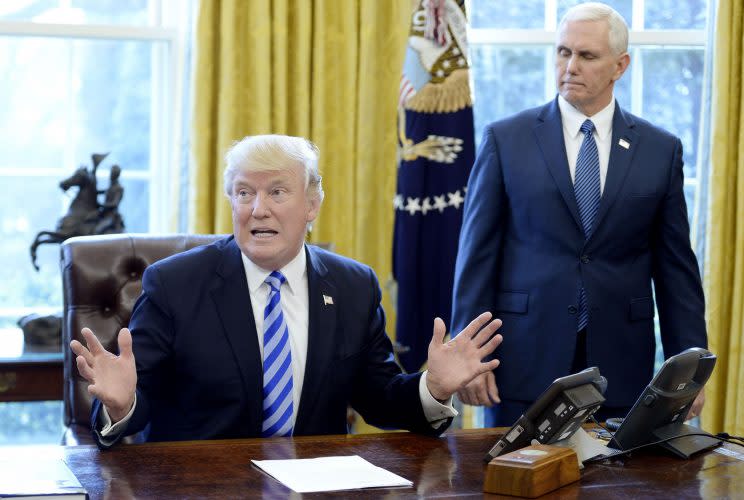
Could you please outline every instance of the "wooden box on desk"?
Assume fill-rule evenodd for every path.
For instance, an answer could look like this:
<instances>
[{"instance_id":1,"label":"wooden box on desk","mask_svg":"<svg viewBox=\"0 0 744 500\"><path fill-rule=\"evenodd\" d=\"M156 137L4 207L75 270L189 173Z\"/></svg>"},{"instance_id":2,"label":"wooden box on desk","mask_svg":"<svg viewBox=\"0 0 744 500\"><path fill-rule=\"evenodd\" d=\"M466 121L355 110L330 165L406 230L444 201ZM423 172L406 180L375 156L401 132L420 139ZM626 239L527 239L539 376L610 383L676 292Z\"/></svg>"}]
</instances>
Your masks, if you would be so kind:
<instances>
[{"instance_id":1,"label":"wooden box on desk","mask_svg":"<svg viewBox=\"0 0 744 500\"><path fill-rule=\"evenodd\" d=\"M488 463L484 483L484 491L490 493L501 494L534 498L580 479L578 461L575 451L568 448L536 444L521 449L495 458Z\"/></svg>"}]
</instances>

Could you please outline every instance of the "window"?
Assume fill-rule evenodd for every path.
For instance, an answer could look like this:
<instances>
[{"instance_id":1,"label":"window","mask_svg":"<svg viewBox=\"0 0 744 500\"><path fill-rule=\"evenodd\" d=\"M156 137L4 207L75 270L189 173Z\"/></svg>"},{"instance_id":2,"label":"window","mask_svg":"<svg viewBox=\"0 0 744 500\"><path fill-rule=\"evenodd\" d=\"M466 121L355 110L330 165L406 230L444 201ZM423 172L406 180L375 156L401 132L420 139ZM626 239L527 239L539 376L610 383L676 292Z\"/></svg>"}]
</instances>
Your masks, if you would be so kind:
<instances>
[{"instance_id":1,"label":"window","mask_svg":"<svg viewBox=\"0 0 744 500\"><path fill-rule=\"evenodd\" d=\"M108 187L111 166L120 165L124 197L119 207L128 232L168 231L169 208L176 203L180 154L184 68L192 6L190 1L156 0L5 0L0 3L0 94L3 98L0 133L0 253L0 357L21 355L16 322L21 316L31 313L49 314L61 312L62 300L58 245L40 245L38 252L38 273L31 265L29 248L39 230L54 230L58 219L65 214L77 188L63 192L59 184L81 165L92 168L91 153L110 153L97 170L98 190ZM0 418L9 419L5 410Z\"/></svg>"}]
</instances>

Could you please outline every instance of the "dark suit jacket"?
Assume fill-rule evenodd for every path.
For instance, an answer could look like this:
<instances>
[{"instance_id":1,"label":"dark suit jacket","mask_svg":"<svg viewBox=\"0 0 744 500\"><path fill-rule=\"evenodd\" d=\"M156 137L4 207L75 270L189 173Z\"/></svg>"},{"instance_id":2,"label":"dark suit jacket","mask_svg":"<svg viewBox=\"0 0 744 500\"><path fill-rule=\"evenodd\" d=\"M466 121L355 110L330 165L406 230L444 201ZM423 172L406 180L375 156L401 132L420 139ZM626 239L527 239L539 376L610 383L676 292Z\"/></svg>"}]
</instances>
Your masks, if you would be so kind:
<instances>
[{"instance_id":1,"label":"dark suit jacket","mask_svg":"<svg viewBox=\"0 0 744 500\"><path fill-rule=\"evenodd\" d=\"M452 331L460 331L474 315L488 309L503 320L503 342L496 352L502 363L495 372L501 397L532 401L557 377L568 374L574 354L578 314L578 293L583 281L591 314L587 334L587 365L597 366L608 381L607 406L631 406L651 378L655 354L653 280L665 357L690 347L707 345L704 318L704 301L696 259L691 249L683 183L682 145L679 139L616 106L612 126L612 140L607 177L591 239L585 241L567 161L558 100L488 125L470 178L459 245L454 291Z\"/></svg>"},{"instance_id":2,"label":"dark suit jacket","mask_svg":"<svg viewBox=\"0 0 744 500\"><path fill-rule=\"evenodd\" d=\"M239 248L233 238L229 238L168 258L149 267L143 277L143 292L135 306L130 324L138 377L136 410L123 435L135 433L149 425L149 441L260 437L262 421L262 363L249 292ZM434 430L424 416L418 390L420 374L404 375L394 360L392 346L384 330L385 322L377 279L369 267L312 246L306 246L309 298L309 332L306 368L294 435L347 433L347 405L351 405L372 425L409 429L432 434L442 432L447 426ZM103 444L94 427L95 439L104 447L113 445L108 436ZM100 403L95 403L92 422L96 422ZM324 304L323 295L332 297L333 304Z\"/></svg>"}]
</instances>

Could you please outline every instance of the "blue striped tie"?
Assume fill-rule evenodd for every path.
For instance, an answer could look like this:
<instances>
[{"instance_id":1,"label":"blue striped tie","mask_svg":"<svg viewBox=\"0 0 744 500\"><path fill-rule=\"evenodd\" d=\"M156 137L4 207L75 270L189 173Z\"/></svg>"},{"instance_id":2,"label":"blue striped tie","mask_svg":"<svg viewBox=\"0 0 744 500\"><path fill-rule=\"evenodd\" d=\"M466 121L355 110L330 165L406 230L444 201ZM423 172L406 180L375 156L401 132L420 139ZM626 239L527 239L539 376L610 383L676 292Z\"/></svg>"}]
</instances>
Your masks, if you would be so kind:
<instances>
[{"instance_id":1,"label":"blue striped tie","mask_svg":"<svg viewBox=\"0 0 744 500\"><path fill-rule=\"evenodd\" d=\"M267 304L264 311L263 362L263 418L262 437L281 436L288 436L292 435L293 391L291 356L288 328L282 311L280 289L286 279L279 271L274 271L264 280L270 288Z\"/></svg>"},{"instance_id":2,"label":"blue striped tie","mask_svg":"<svg viewBox=\"0 0 744 500\"><path fill-rule=\"evenodd\" d=\"M593 136L594 126L593 121L586 119L579 130L585 135L578 154L575 173L575 194L580 217L586 240L590 238L593 228L593 223L598 210L601 196L599 159L597 146ZM588 323L589 315L585 290L582 284L579 295L579 315L578 330L584 329Z\"/></svg>"}]
</instances>

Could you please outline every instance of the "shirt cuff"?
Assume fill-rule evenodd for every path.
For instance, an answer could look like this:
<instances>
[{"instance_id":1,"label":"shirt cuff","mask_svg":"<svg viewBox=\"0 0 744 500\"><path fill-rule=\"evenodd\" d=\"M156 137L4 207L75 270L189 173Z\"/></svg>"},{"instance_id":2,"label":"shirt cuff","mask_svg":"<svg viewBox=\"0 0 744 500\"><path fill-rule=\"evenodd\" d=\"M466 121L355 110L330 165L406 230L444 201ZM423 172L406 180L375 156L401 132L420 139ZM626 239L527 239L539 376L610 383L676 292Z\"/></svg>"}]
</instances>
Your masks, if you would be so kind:
<instances>
[{"instance_id":1,"label":"shirt cuff","mask_svg":"<svg viewBox=\"0 0 744 500\"><path fill-rule=\"evenodd\" d=\"M419 385L419 393L425 417L433 428L437 428L448 419L458 416L458 412L452 405L452 397L448 398L444 403L441 403L432 396L428 389L426 382L428 369L421 374Z\"/></svg>"},{"instance_id":2,"label":"shirt cuff","mask_svg":"<svg viewBox=\"0 0 744 500\"><path fill-rule=\"evenodd\" d=\"M136 408L137 397L135 392L134 401L130 410L124 418L114 424L112 424L110 416L104 404L102 406L99 417L103 423L103 427L99 434L103 437L105 437L119 433L124 429L134 413L135 406Z\"/></svg>"}]
</instances>

